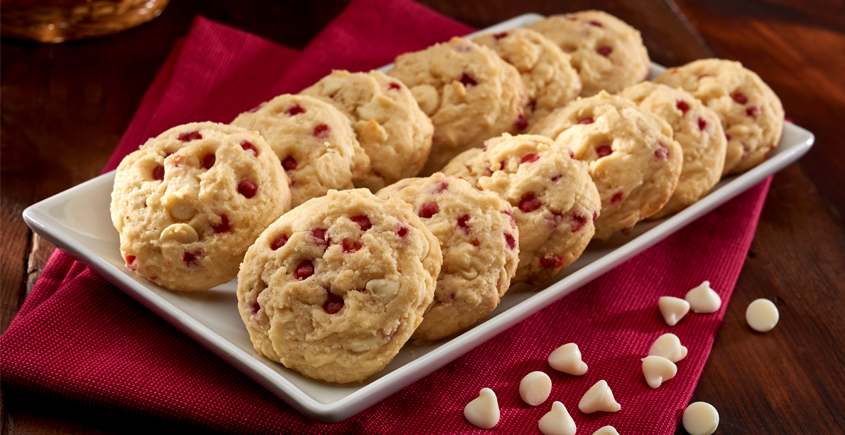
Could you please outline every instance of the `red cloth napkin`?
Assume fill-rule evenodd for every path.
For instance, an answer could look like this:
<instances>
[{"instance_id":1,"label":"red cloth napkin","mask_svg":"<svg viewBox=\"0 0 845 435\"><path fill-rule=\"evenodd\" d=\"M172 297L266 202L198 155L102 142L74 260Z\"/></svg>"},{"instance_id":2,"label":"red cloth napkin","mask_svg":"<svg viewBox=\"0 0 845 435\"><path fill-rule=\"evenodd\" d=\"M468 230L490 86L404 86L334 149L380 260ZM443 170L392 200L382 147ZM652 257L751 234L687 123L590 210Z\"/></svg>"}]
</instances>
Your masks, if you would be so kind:
<instances>
[{"instance_id":1,"label":"red cloth napkin","mask_svg":"<svg viewBox=\"0 0 845 435\"><path fill-rule=\"evenodd\" d=\"M62 252L56 251L11 326L0 338L0 368L6 385L42 396L233 433L425 433L480 432L464 420L462 409L485 386L497 392L502 418L492 433L532 433L554 399L563 402L577 423L580 432L589 434L604 425L612 425L621 433L673 434L701 373L749 247L770 181L767 180L657 245L410 386L344 422L326 426L305 417ZM365 70L389 63L395 55L470 32L470 28L408 1L356 0L301 53L198 17L188 38L178 44L157 77L106 169L111 169L148 137L183 122L210 120L228 122L238 113L280 92L297 92L334 68ZM710 315L689 315L671 329L662 322L656 303L659 296L678 295L708 279L724 301L720 311ZM690 354L678 364L678 375L654 391L643 380L640 362L657 336L670 331L678 335ZM576 408L582 394L599 379L606 379L622 408L618 413L585 415ZM552 371L545 360L552 350L567 342L577 342L590 369L584 376L575 377ZM517 393L521 377L536 369L549 373L553 383L551 398L537 408L524 405Z\"/></svg>"}]
</instances>

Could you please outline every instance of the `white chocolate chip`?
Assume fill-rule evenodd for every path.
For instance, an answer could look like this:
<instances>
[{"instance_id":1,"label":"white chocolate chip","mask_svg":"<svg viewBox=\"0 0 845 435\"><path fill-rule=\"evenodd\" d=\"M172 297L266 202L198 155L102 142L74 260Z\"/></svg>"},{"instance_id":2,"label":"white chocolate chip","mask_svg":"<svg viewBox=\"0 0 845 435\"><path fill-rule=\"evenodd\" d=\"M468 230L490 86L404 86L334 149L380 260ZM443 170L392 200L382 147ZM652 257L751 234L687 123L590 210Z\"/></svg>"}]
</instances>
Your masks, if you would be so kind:
<instances>
[{"instance_id":1,"label":"white chocolate chip","mask_svg":"<svg viewBox=\"0 0 845 435\"><path fill-rule=\"evenodd\" d=\"M588 369L587 364L582 361L582 356L580 351L575 343L568 343L558 348L549 355L548 359L549 365L554 369L569 374L579 376L585 374Z\"/></svg>"},{"instance_id":2,"label":"white chocolate chip","mask_svg":"<svg viewBox=\"0 0 845 435\"><path fill-rule=\"evenodd\" d=\"M690 310L690 303L683 299L673 297L665 296L659 298L658 305L661 313L666 323L670 326L676 325Z\"/></svg>"},{"instance_id":3,"label":"white chocolate chip","mask_svg":"<svg viewBox=\"0 0 845 435\"><path fill-rule=\"evenodd\" d=\"M180 223L173 224L165 228L160 235L160 241L164 242L169 241L174 241L185 244L196 242L199 238L195 229L188 224Z\"/></svg>"},{"instance_id":4,"label":"white chocolate chip","mask_svg":"<svg viewBox=\"0 0 845 435\"><path fill-rule=\"evenodd\" d=\"M368 281L365 287L368 292L382 301L382 302L387 303L395 297L399 289L399 284L395 281L384 279L375 279Z\"/></svg>"},{"instance_id":5,"label":"white chocolate chip","mask_svg":"<svg viewBox=\"0 0 845 435\"><path fill-rule=\"evenodd\" d=\"M540 432L546 435L576 435L576 425L574 421L563 404L558 401L553 402L551 410L542 417L538 423Z\"/></svg>"},{"instance_id":6,"label":"white chocolate chip","mask_svg":"<svg viewBox=\"0 0 845 435\"><path fill-rule=\"evenodd\" d=\"M423 237L422 241L424 244L424 251L422 255L423 260L424 259L428 257L430 249L430 245L429 241L427 237Z\"/></svg>"},{"instance_id":7,"label":"white chocolate chip","mask_svg":"<svg viewBox=\"0 0 845 435\"><path fill-rule=\"evenodd\" d=\"M611 390L605 380L600 380L587 391L581 399L579 403L579 409L584 413L588 414L599 411L608 412L616 412L621 409L621 405L615 401Z\"/></svg>"},{"instance_id":8,"label":"white chocolate chip","mask_svg":"<svg viewBox=\"0 0 845 435\"><path fill-rule=\"evenodd\" d=\"M667 333L660 336L651 347L649 351L649 355L664 357L674 363L678 362L686 357L688 352L687 348L681 345L679 338L675 335L671 333Z\"/></svg>"},{"instance_id":9,"label":"white chocolate chip","mask_svg":"<svg viewBox=\"0 0 845 435\"><path fill-rule=\"evenodd\" d=\"M761 332L767 332L774 328L778 322L779 318L779 313L777 308L774 303L767 299L758 299L750 303L746 311L746 319L750 327L756 331Z\"/></svg>"},{"instance_id":10,"label":"white chocolate chip","mask_svg":"<svg viewBox=\"0 0 845 435\"><path fill-rule=\"evenodd\" d=\"M495 393L490 388L483 388L480 392L478 397L467 404L464 409L464 416L471 424L482 429L489 429L493 427L498 423L500 416L499 407Z\"/></svg>"},{"instance_id":11,"label":"white chocolate chip","mask_svg":"<svg viewBox=\"0 0 845 435\"><path fill-rule=\"evenodd\" d=\"M478 276L478 272L473 268L468 269L470 270L461 270L461 273L465 279L469 280L473 280L474 279Z\"/></svg>"},{"instance_id":12,"label":"white chocolate chip","mask_svg":"<svg viewBox=\"0 0 845 435\"><path fill-rule=\"evenodd\" d=\"M440 104L440 96L438 91L433 86L424 84L413 87L410 90L413 96L418 103L421 110L425 113L430 116L434 114Z\"/></svg>"},{"instance_id":13,"label":"white chocolate chip","mask_svg":"<svg viewBox=\"0 0 845 435\"><path fill-rule=\"evenodd\" d=\"M596 431L593 435L619 435L618 431L613 427L611 426L604 426Z\"/></svg>"},{"instance_id":14,"label":"white chocolate chip","mask_svg":"<svg viewBox=\"0 0 845 435\"><path fill-rule=\"evenodd\" d=\"M357 340L352 340L346 343L346 347L352 351L358 353L367 351L374 348L378 347L385 342L385 336L377 333L376 335L369 337Z\"/></svg>"},{"instance_id":15,"label":"white chocolate chip","mask_svg":"<svg viewBox=\"0 0 845 435\"><path fill-rule=\"evenodd\" d=\"M169 212L173 218L181 220L190 220L195 215L196 211L188 198L189 194L186 189L182 189L180 192L172 193L167 193L162 199L162 204Z\"/></svg>"},{"instance_id":16,"label":"white chocolate chip","mask_svg":"<svg viewBox=\"0 0 845 435\"><path fill-rule=\"evenodd\" d=\"M677 367L672 361L660 356L654 356L653 355L642 359L642 370L647 383L653 389L658 388L662 383L671 379L677 374Z\"/></svg>"},{"instance_id":17,"label":"white chocolate chip","mask_svg":"<svg viewBox=\"0 0 845 435\"><path fill-rule=\"evenodd\" d=\"M520 383L519 388L519 393L524 402L532 406L536 406L542 404L550 395L552 385L551 380L548 375L540 371L534 371L525 376Z\"/></svg>"},{"instance_id":18,"label":"white chocolate chip","mask_svg":"<svg viewBox=\"0 0 845 435\"><path fill-rule=\"evenodd\" d=\"M682 421L685 429L690 435L710 435L715 431L719 423L719 415L716 409L708 403L704 402L696 402L689 405L684 412Z\"/></svg>"},{"instance_id":19,"label":"white chocolate chip","mask_svg":"<svg viewBox=\"0 0 845 435\"><path fill-rule=\"evenodd\" d=\"M715 312L721 307L721 300L718 294L710 288L710 285L709 281L705 281L700 285L690 290L685 297L687 303L688 301L693 312L707 314Z\"/></svg>"}]
</instances>

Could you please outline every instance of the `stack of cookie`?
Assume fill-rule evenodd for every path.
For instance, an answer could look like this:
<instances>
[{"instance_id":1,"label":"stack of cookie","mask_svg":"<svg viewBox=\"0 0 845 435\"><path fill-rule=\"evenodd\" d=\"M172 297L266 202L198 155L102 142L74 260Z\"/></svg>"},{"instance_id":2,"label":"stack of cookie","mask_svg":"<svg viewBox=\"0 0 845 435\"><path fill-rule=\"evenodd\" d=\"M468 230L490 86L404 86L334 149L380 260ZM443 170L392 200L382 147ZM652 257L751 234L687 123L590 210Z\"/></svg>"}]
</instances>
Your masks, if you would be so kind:
<instances>
[{"instance_id":1,"label":"stack of cookie","mask_svg":"<svg viewBox=\"0 0 845 435\"><path fill-rule=\"evenodd\" d=\"M409 338L436 340L459 333L490 314L513 282L544 283L575 261L593 238L605 240L618 231L629 232L637 222L673 214L703 197L724 175L742 173L760 162L778 145L784 112L771 88L737 62L709 59L668 70L652 82L644 82L651 63L638 31L605 12L589 11L550 17L525 28L468 39L458 38L398 57L390 72L334 72L297 95L281 95L238 117L230 125L199 123L176 127L151 140L122 162L116 174L111 209L127 268L173 291L204 290L238 277L238 307L257 352L307 376L331 382L361 381L385 367Z\"/></svg>"}]
</instances>

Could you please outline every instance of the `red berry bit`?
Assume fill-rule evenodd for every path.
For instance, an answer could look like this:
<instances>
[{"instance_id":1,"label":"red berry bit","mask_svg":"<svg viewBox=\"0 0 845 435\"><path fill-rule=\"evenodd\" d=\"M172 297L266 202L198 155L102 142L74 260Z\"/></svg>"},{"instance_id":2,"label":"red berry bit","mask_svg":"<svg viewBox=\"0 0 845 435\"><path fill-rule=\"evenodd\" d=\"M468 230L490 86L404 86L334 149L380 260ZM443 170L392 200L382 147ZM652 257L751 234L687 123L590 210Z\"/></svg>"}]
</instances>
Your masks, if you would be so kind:
<instances>
[{"instance_id":1,"label":"red berry bit","mask_svg":"<svg viewBox=\"0 0 845 435\"><path fill-rule=\"evenodd\" d=\"M313 275L314 273L314 266L311 261L305 260L300 263L296 268L294 272L294 276L299 280L303 280Z\"/></svg>"},{"instance_id":2,"label":"red berry bit","mask_svg":"<svg viewBox=\"0 0 845 435\"><path fill-rule=\"evenodd\" d=\"M699 118L698 121L698 126L701 131L704 131L707 126L707 125L706 121L701 118Z\"/></svg>"},{"instance_id":3,"label":"red berry bit","mask_svg":"<svg viewBox=\"0 0 845 435\"><path fill-rule=\"evenodd\" d=\"M725 136L727 141L730 142L732 140L732 136L731 135L726 133Z\"/></svg>"},{"instance_id":4,"label":"red berry bit","mask_svg":"<svg viewBox=\"0 0 845 435\"><path fill-rule=\"evenodd\" d=\"M205 169L207 170L211 168L215 163L216 162L216 158L215 154L211 153L213 154L208 154L203 157L201 162L201 166Z\"/></svg>"},{"instance_id":5,"label":"red berry bit","mask_svg":"<svg viewBox=\"0 0 845 435\"><path fill-rule=\"evenodd\" d=\"M320 124L315 126L313 132L313 136L319 139L326 139L329 135L331 130L329 126L325 124Z\"/></svg>"},{"instance_id":6,"label":"red berry bit","mask_svg":"<svg viewBox=\"0 0 845 435\"><path fill-rule=\"evenodd\" d=\"M221 214L217 215L221 218L221 224L212 224L212 229L216 234L229 232L231 229L228 216L225 214Z\"/></svg>"},{"instance_id":7,"label":"red berry bit","mask_svg":"<svg viewBox=\"0 0 845 435\"><path fill-rule=\"evenodd\" d=\"M613 50L612 47L606 46L601 46L596 49L597 53L605 57L607 57L611 54Z\"/></svg>"},{"instance_id":8,"label":"red berry bit","mask_svg":"<svg viewBox=\"0 0 845 435\"><path fill-rule=\"evenodd\" d=\"M397 231L397 235L401 238L403 238L407 236L408 232L409 231L407 227L403 226L401 226Z\"/></svg>"},{"instance_id":9,"label":"red berry bit","mask_svg":"<svg viewBox=\"0 0 845 435\"><path fill-rule=\"evenodd\" d=\"M358 215L360 216L354 216L350 218L351 220L359 225L362 231L366 231L368 230L372 227L372 223L368 217L363 215Z\"/></svg>"},{"instance_id":10,"label":"red berry bit","mask_svg":"<svg viewBox=\"0 0 845 435\"><path fill-rule=\"evenodd\" d=\"M242 180L238 185L238 192L246 198L249 199L254 197L257 191L258 187L255 183L249 180Z\"/></svg>"},{"instance_id":11,"label":"red berry bit","mask_svg":"<svg viewBox=\"0 0 845 435\"><path fill-rule=\"evenodd\" d=\"M439 211L439 206L435 203L425 203L420 206L418 215L423 218L430 218Z\"/></svg>"},{"instance_id":12,"label":"red berry bit","mask_svg":"<svg viewBox=\"0 0 845 435\"><path fill-rule=\"evenodd\" d=\"M285 111L285 113L289 116L294 116L298 114L304 113L307 111L302 106L298 104L294 104Z\"/></svg>"},{"instance_id":13,"label":"red berry bit","mask_svg":"<svg viewBox=\"0 0 845 435\"><path fill-rule=\"evenodd\" d=\"M188 251L184 252L182 258L186 265L186 267L195 266L199 266L199 259L203 253L199 250L197 251L188 252Z\"/></svg>"},{"instance_id":14,"label":"red berry bit","mask_svg":"<svg viewBox=\"0 0 845 435\"><path fill-rule=\"evenodd\" d=\"M759 106L751 106L747 108L746 109L746 115L749 117L756 119L757 115L759 114L761 110Z\"/></svg>"},{"instance_id":15,"label":"red berry bit","mask_svg":"<svg viewBox=\"0 0 845 435\"><path fill-rule=\"evenodd\" d=\"M244 141L241 143L241 147L245 150L252 151L255 157L256 155L256 158L259 154L259 151L253 144L248 141Z\"/></svg>"},{"instance_id":16,"label":"red berry bit","mask_svg":"<svg viewBox=\"0 0 845 435\"><path fill-rule=\"evenodd\" d=\"M562 258L552 254L547 254L539 260L540 265L546 268L555 268L560 267L564 264Z\"/></svg>"},{"instance_id":17,"label":"red berry bit","mask_svg":"<svg viewBox=\"0 0 845 435\"><path fill-rule=\"evenodd\" d=\"M603 144L596 147L596 152L599 158L602 158L612 154L613 151L610 145L604 144Z\"/></svg>"},{"instance_id":18,"label":"red berry bit","mask_svg":"<svg viewBox=\"0 0 845 435\"><path fill-rule=\"evenodd\" d=\"M137 265L134 264L136 259L136 257L132 255L126 254L125 259L126 265L129 270L134 271L136 270Z\"/></svg>"},{"instance_id":19,"label":"red berry bit","mask_svg":"<svg viewBox=\"0 0 845 435\"><path fill-rule=\"evenodd\" d=\"M676 105L676 108L681 111L684 116L690 108L690 107L686 102L682 101L678 101Z\"/></svg>"},{"instance_id":20,"label":"red berry bit","mask_svg":"<svg viewBox=\"0 0 845 435\"><path fill-rule=\"evenodd\" d=\"M179 134L178 139L179 140L185 142L202 139L202 135L197 131L190 131L192 132L181 133Z\"/></svg>"},{"instance_id":21,"label":"red berry bit","mask_svg":"<svg viewBox=\"0 0 845 435\"><path fill-rule=\"evenodd\" d=\"M401 85L395 82L392 82L388 84L388 90L401 90Z\"/></svg>"},{"instance_id":22,"label":"red berry bit","mask_svg":"<svg viewBox=\"0 0 845 435\"><path fill-rule=\"evenodd\" d=\"M512 214L511 210L502 210L502 213L508 216L512 228L516 228L517 227L515 219Z\"/></svg>"},{"instance_id":23,"label":"red berry bit","mask_svg":"<svg viewBox=\"0 0 845 435\"><path fill-rule=\"evenodd\" d=\"M614 204L619 202L622 201L623 197L623 193L620 189L620 191L616 192L611 199L611 204Z\"/></svg>"},{"instance_id":24,"label":"red berry bit","mask_svg":"<svg viewBox=\"0 0 845 435\"><path fill-rule=\"evenodd\" d=\"M152 178L157 181L163 181L165 172L164 167L161 165L157 165L152 171Z\"/></svg>"},{"instance_id":25,"label":"red berry bit","mask_svg":"<svg viewBox=\"0 0 845 435\"><path fill-rule=\"evenodd\" d=\"M536 161L540 158L540 156L534 153L527 153L529 154L525 154L520 160L520 163L532 163Z\"/></svg>"},{"instance_id":26,"label":"red berry bit","mask_svg":"<svg viewBox=\"0 0 845 435\"><path fill-rule=\"evenodd\" d=\"M731 94L731 98L736 102L739 104L745 105L748 101L747 97L743 94L739 92L734 92L736 93Z\"/></svg>"},{"instance_id":27,"label":"red berry bit","mask_svg":"<svg viewBox=\"0 0 845 435\"><path fill-rule=\"evenodd\" d=\"M559 174L554 176L550 179L552 182L556 182L562 178L562 174Z\"/></svg>"},{"instance_id":28,"label":"red berry bit","mask_svg":"<svg viewBox=\"0 0 845 435\"><path fill-rule=\"evenodd\" d=\"M578 123L584 125L591 124L595 121L594 120L593 118L586 118L579 120Z\"/></svg>"},{"instance_id":29,"label":"red berry bit","mask_svg":"<svg viewBox=\"0 0 845 435\"><path fill-rule=\"evenodd\" d=\"M286 244L288 240L288 236L284 234L280 234L271 242L270 247L273 251L277 250L278 249Z\"/></svg>"},{"instance_id":30,"label":"red berry bit","mask_svg":"<svg viewBox=\"0 0 845 435\"><path fill-rule=\"evenodd\" d=\"M592 20L588 22L590 23L589 24L593 26L602 28L603 26L603 24L597 21L593 20Z\"/></svg>"},{"instance_id":31,"label":"red berry bit","mask_svg":"<svg viewBox=\"0 0 845 435\"><path fill-rule=\"evenodd\" d=\"M534 192L528 192L523 194L520 200L519 208L522 212L527 213L537 210L541 205L540 201L536 198Z\"/></svg>"},{"instance_id":32,"label":"red berry bit","mask_svg":"<svg viewBox=\"0 0 845 435\"><path fill-rule=\"evenodd\" d=\"M467 236L470 232L470 228L468 224L469 219L470 221L470 216L467 214L463 214L458 218L457 223L457 227L462 229Z\"/></svg>"},{"instance_id":33,"label":"red berry bit","mask_svg":"<svg viewBox=\"0 0 845 435\"><path fill-rule=\"evenodd\" d=\"M342 297L334 294L330 291L327 291L327 297L326 301L323 305L324 311L328 314L334 314L340 311L344 306L344 301Z\"/></svg>"},{"instance_id":34,"label":"red berry bit","mask_svg":"<svg viewBox=\"0 0 845 435\"><path fill-rule=\"evenodd\" d=\"M287 171L291 171L296 169L297 167L297 163L296 159L291 156L287 156L282 162L282 164L283 168Z\"/></svg>"},{"instance_id":35,"label":"red berry bit","mask_svg":"<svg viewBox=\"0 0 845 435\"><path fill-rule=\"evenodd\" d=\"M665 145L658 141L657 146L657 147L654 152L655 157L659 159L667 159L669 154L669 150L668 149Z\"/></svg>"},{"instance_id":36,"label":"red berry bit","mask_svg":"<svg viewBox=\"0 0 845 435\"><path fill-rule=\"evenodd\" d=\"M592 220L594 224L596 223L598 215L597 211L593 211L592 214Z\"/></svg>"},{"instance_id":37,"label":"red berry bit","mask_svg":"<svg viewBox=\"0 0 845 435\"><path fill-rule=\"evenodd\" d=\"M251 305L251 313L253 316L257 314L260 310L261 307L260 306L257 300Z\"/></svg>"},{"instance_id":38,"label":"red berry bit","mask_svg":"<svg viewBox=\"0 0 845 435\"><path fill-rule=\"evenodd\" d=\"M443 192L448 189L449 185L447 182L443 181L437 181L430 186L430 191L434 194L438 194Z\"/></svg>"},{"instance_id":39,"label":"red berry bit","mask_svg":"<svg viewBox=\"0 0 845 435\"><path fill-rule=\"evenodd\" d=\"M501 39L508 36L508 32L503 32L494 34L493 33L493 37L497 40Z\"/></svg>"},{"instance_id":40,"label":"red berry bit","mask_svg":"<svg viewBox=\"0 0 845 435\"><path fill-rule=\"evenodd\" d=\"M523 114L519 114L514 124L515 128L519 131L525 130L528 126L528 122L524 116Z\"/></svg>"},{"instance_id":41,"label":"red berry bit","mask_svg":"<svg viewBox=\"0 0 845 435\"><path fill-rule=\"evenodd\" d=\"M536 100L532 100L526 105L526 109L530 112L533 113L536 109Z\"/></svg>"},{"instance_id":42,"label":"red berry bit","mask_svg":"<svg viewBox=\"0 0 845 435\"><path fill-rule=\"evenodd\" d=\"M477 81L471 76L465 72L463 72L459 80L465 87L469 86L473 86L477 85Z\"/></svg>"},{"instance_id":43,"label":"red berry bit","mask_svg":"<svg viewBox=\"0 0 845 435\"><path fill-rule=\"evenodd\" d=\"M504 237L507 245L511 250L515 249L516 245L516 241L513 236L513 235L506 233L504 233Z\"/></svg>"},{"instance_id":44,"label":"red berry bit","mask_svg":"<svg viewBox=\"0 0 845 435\"><path fill-rule=\"evenodd\" d=\"M322 228L316 228L311 231L311 236L318 245L327 246L331 243L330 237L327 237L327 230Z\"/></svg>"},{"instance_id":45,"label":"red berry bit","mask_svg":"<svg viewBox=\"0 0 845 435\"><path fill-rule=\"evenodd\" d=\"M579 231L586 224L588 217L577 213L575 213L570 216L571 222L571 232L575 233Z\"/></svg>"},{"instance_id":46,"label":"red berry bit","mask_svg":"<svg viewBox=\"0 0 845 435\"><path fill-rule=\"evenodd\" d=\"M362 245L360 242L351 241L347 239L343 239L342 244L342 248L344 253L351 253L356 252L361 249Z\"/></svg>"}]
</instances>

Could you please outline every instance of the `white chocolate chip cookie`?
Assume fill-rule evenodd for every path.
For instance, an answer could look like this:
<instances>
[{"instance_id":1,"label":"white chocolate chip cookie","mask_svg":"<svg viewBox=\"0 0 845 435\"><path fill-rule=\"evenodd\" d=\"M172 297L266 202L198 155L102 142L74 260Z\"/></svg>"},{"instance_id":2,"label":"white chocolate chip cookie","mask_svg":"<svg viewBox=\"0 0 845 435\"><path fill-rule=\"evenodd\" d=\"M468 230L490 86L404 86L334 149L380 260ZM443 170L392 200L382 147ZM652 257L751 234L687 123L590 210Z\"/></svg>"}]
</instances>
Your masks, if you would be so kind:
<instances>
[{"instance_id":1,"label":"white chocolate chip cookie","mask_svg":"<svg viewBox=\"0 0 845 435\"><path fill-rule=\"evenodd\" d=\"M468 150L455 158L444 168L444 173L458 176L483 189L497 193L511 205L512 214L519 229L519 264L514 280L539 284L552 277L579 257L593 236L595 229L594 225L601 206L599 194L587 171L587 165L572 158L569 153L546 137L531 135L505 135L485 141L485 149Z\"/></svg>"},{"instance_id":2,"label":"white chocolate chip cookie","mask_svg":"<svg viewBox=\"0 0 845 435\"><path fill-rule=\"evenodd\" d=\"M528 92L528 103L523 114L530 125L535 121L577 97L581 91L581 82L577 72L572 66L569 57L552 41L535 31L523 28L516 28L505 32L494 34L483 34L473 39L474 42L490 47L507 62L517 68Z\"/></svg>"},{"instance_id":3,"label":"white chocolate chip cookie","mask_svg":"<svg viewBox=\"0 0 845 435\"><path fill-rule=\"evenodd\" d=\"M309 199L322 196L330 189L353 189L353 180L362 179L370 172L370 160L358 143L348 118L330 104L313 97L286 94L277 97L253 110L239 115L231 124L251 130L258 131L268 142L277 156L290 180L290 189L292 197L292 206L295 207Z\"/></svg>"},{"instance_id":4,"label":"white chocolate chip cookie","mask_svg":"<svg viewBox=\"0 0 845 435\"><path fill-rule=\"evenodd\" d=\"M653 81L686 90L719 115L726 135L727 143L727 151L723 175L742 173L764 161L769 153L777 147L783 130L784 110L778 97L766 83L755 73L743 67L739 62L717 59L706 59L692 62L681 67L668 69Z\"/></svg>"},{"instance_id":5,"label":"white chocolate chip cookie","mask_svg":"<svg viewBox=\"0 0 845 435\"><path fill-rule=\"evenodd\" d=\"M467 149L480 146L484 140L501 134L525 129L528 125L523 113L527 100L526 90L516 69L502 60L493 50L457 36L446 43L434 45L424 50L397 56L394 68L387 74L402 81L408 86L424 112L431 117L434 127L434 134L431 154L421 174L428 175L440 169L454 156Z\"/></svg>"},{"instance_id":6,"label":"white chocolate chip cookie","mask_svg":"<svg viewBox=\"0 0 845 435\"><path fill-rule=\"evenodd\" d=\"M638 221L656 213L668 202L676 187L682 167L683 160L681 147L672 137L672 129L665 121L641 109L631 100L602 92L595 96L579 99L543 118L530 131L554 139L558 145L570 149L576 158L589 163L589 171L601 197L601 215L596 223L595 239L607 240L616 230L630 231Z\"/></svg>"},{"instance_id":7,"label":"white chocolate chip cookie","mask_svg":"<svg viewBox=\"0 0 845 435\"><path fill-rule=\"evenodd\" d=\"M255 349L262 355L308 377L335 383L361 382L387 365L422 321L423 313L431 302L442 261L439 242L406 203L398 199L381 200L365 189L330 191L325 196L309 200L277 220L264 231L247 253L238 276L238 307Z\"/></svg>"},{"instance_id":8,"label":"white chocolate chip cookie","mask_svg":"<svg viewBox=\"0 0 845 435\"><path fill-rule=\"evenodd\" d=\"M650 82L644 82L627 88L620 95L630 99L636 103L644 110L668 122L674 131L674 139L681 145L683 156L682 171L675 191L667 204L657 213L649 218L657 219L675 213L696 202L709 192L719 181L723 172L726 149L726 140L718 115L686 91Z\"/></svg>"},{"instance_id":9,"label":"white chocolate chip cookie","mask_svg":"<svg viewBox=\"0 0 845 435\"><path fill-rule=\"evenodd\" d=\"M431 120L422 112L413 96L406 86L378 71L371 71L367 73L351 73L337 69L312 86L302 91L301 94L320 98L333 105L349 117L360 144L370 159L371 169L365 178L355 181L356 187L365 187L374 192L383 187L399 180L417 175L427 160L430 152L433 130Z\"/></svg>"},{"instance_id":10,"label":"white chocolate chip cookie","mask_svg":"<svg viewBox=\"0 0 845 435\"><path fill-rule=\"evenodd\" d=\"M537 31L557 44L563 51L571 56L572 64L579 74L582 84L581 95L585 97L594 95L603 90L612 93L618 92L628 86L645 80L650 69L650 61L639 31L613 16L601 11L583 11L562 15L556 15L532 24L528 28Z\"/></svg>"},{"instance_id":11,"label":"white chocolate chip cookie","mask_svg":"<svg viewBox=\"0 0 845 435\"><path fill-rule=\"evenodd\" d=\"M128 268L163 287L176 291L192 291L205 290L233 279L247 249L267 226L291 207L287 179L281 169L279 161L263 138L254 132L228 125L205 122L175 127L148 141L138 150L125 157L117 169L111 200L111 219L120 236L120 248Z\"/></svg>"},{"instance_id":12,"label":"white chocolate chip cookie","mask_svg":"<svg viewBox=\"0 0 845 435\"><path fill-rule=\"evenodd\" d=\"M478 190L466 181L438 173L429 177L402 180L379 191L377 196L384 199L394 197L409 203L423 222L440 241L443 255L443 264L436 286L434 300L424 315L424 320L412 337L435 340L460 332L491 313L509 287L517 266L519 232L510 214L510 205L494 193Z\"/></svg>"}]
</instances>

